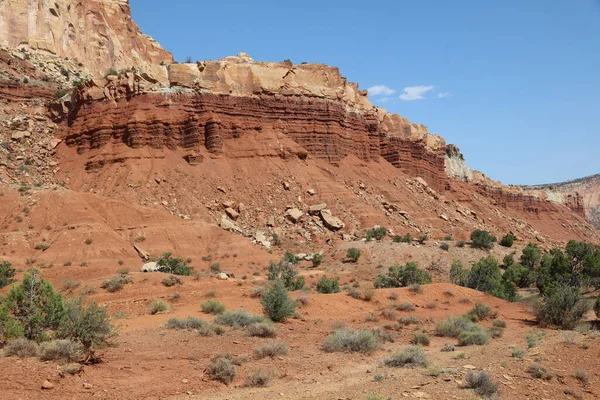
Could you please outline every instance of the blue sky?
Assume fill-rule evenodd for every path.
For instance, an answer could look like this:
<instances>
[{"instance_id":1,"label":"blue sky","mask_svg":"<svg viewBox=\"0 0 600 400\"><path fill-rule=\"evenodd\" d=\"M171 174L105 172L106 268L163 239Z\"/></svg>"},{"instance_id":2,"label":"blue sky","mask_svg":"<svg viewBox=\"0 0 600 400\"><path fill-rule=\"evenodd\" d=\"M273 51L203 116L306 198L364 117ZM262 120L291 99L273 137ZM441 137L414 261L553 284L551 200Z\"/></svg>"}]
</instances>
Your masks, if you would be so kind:
<instances>
[{"instance_id":1,"label":"blue sky","mask_svg":"<svg viewBox=\"0 0 600 400\"><path fill-rule=\"evenodd\" d=\"M461 148L470 166L505 184L528 184L554 182L600 173L600 1L594 0L444 0L330 1L232 0L223 2L188 0L130 0L134 19L144 32L153 36L181 62L188 56L195 60L216 59L244 51L258 61L283 61L324 63L338 66L345 77L360 84L361 89L385 86L378 91L389 93L369 96L374 103L423 125Z\"/></svg>"}]
</instances>

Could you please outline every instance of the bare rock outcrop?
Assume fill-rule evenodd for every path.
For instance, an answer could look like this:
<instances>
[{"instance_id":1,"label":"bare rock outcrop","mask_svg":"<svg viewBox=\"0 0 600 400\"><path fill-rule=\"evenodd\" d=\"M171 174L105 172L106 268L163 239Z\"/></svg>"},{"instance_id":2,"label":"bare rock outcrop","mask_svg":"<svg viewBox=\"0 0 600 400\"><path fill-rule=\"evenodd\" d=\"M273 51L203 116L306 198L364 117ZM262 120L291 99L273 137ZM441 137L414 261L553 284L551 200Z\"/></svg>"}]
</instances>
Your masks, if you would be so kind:
<instances>
[{"instance_id":1,"label":"bare rock outcrop","mask_svg":"<svg viewBox=\"0 0 600 400\"><path fill-rule=\"evenodd\" d=\"M58 56L71 59L84 65L94 76L103 76L110 69L120 70L135 67L155 74L154 70L162 63L170 64L173 60L172 55L161 47L157 42L150 37L142 34L138 26L131 20L131 12L128 0L56 0L52 1L30 0L0 0L0 44Z\"/></svg>"}]
</instances>

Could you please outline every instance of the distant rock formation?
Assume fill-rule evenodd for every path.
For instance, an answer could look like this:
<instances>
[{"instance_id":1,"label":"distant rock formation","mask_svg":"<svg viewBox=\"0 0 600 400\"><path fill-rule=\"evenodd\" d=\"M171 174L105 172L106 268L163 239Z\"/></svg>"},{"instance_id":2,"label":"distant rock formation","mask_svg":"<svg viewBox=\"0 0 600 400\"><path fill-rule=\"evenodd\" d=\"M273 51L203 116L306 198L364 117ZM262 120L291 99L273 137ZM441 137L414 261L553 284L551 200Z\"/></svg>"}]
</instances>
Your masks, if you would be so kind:
<instances>
[{"instance_id":1,"label":"distant rock formation","mask_svg":"<svg viewBox=\"0 0 600 400\"><path fill-rule=\"evenodd\" d=\"M161 63L170 64L174 57L149 36L142 34L139 28L132 20L128 0L55 0L51 1L33 0L2 0L0 4L0 45L22 48L33 51L44 52L73 60L82 64L95 76L103 76L110 69L119 70L134 67L141 69L155 70Z\"/></svg>"}]
</instances>

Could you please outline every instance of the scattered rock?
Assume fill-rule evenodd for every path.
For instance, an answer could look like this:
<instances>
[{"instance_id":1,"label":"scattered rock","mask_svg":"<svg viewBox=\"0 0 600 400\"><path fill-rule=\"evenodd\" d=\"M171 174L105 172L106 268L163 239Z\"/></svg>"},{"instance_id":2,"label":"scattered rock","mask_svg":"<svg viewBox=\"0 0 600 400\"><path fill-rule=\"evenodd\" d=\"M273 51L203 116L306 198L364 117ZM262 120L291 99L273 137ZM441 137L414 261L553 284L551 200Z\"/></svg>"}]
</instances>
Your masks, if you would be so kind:
<instances>
[{"instance_id":1,"label":"scattered rock","mask_svg":"<svg viewBox=\"0 0 600 400\"><path fill-rule=\"evenodd\" d=\"M317 215L323 210L327 208L327 204L323 203L318 203L320 204L316 204L309 207L309 214L313 215Z\"/></svg>"},{"instance_id":2,"label":"scattered rock","mask_svg":"<svg viewBox=\"0 0 600 400\"><path fill-rule=\"evenodd\" d=\"M286 217L291 221L296 224L301 218L304 215L303 212L296 208L291 208L286 211Z\"/></svg>"},{"instance_id":3,"label":"scattered rock","mask_svg":"<svg viewBox=\"0 0 600 400\"><path fill-rule=\"evenodd\" d=\"M283 186L284 190L289 191L291 188L290 184L287 182L283 182Z\"/></svg>"},{"instance_id":4,"label":"scattered rock","mask_svg":"<svg viewBox=\"0 0 600 400\"><path fill-rule=\"evenodd\" d=\"M50 390L54 388L54 386L50 381L46 380L42 383L41 388L45 390Z\"/></svg>"},{"instance_id":5,"label":"scattered rock","mask_svg":"<svg viewBox=\"0 0 600 400\"><path fill-rule=\"evenodd\" d=\"M141 271L144 272L157 272L159 269L158 264L155 262L150 262L145 264L141 267Z\"/></svg>"},{"instance_id":6,"label":"scattered rock","mask_svg":"<svg viewBox=\"0 0 600 400\"><path fill-rule=\"evenodd\" d=\"M331 211L326 209L325 210L321 210L320 215L323 222L325 226L329 229L333 231L336 231L341 229L345 226L343 222L338 218L331 215Z\"/></svg>"},{"instance_id":7,"label":"scattered rock","mask_svg":"<svg viewBox=\"0 0 600 400\"><path fill-rule=\"evenodd\" d=\"M225 211L228 217L235 221L236 220L238 219L240 214L232 208L227 208Z\"/></svg>"},{"instance_id":8,"label":"scattered rock","mask_svg":"<svg viewBox=\"0 0 600 400\"><path fill-rule=\"evenodd\" d=\"M308 189L307 192L310 196L314 196L316 193L317 192L313 189Z\"/></svg>"},{"instance_id":9,"label":"scattered rock","mask_svg":"<svg viewBox=\"0 0 600 400\"><path fill-rule=\"evenodd\" d=\"M229 278L228 274L227 274L223 272L222 272L218 274L217 273L216 278L219 280L227 280Z\"/></svg>"},{"instance_id":10,"label":"scattered rock","mask_svg":"<svg viewBox=\"0 0 600 400\"><path fill-rule=\"evenodd\" d=\"M269 216L267 219L267 225L268 227L272 227L275 226L275 218L273 216Z\"/></svg>"},{"instance_id":11,"label":"scattered rock","mask_svg":"<svg viewBox=\"0 0 600 400\"><path fill-rule=\"evenodd\" d=\"M445 221L449 221L449 219L445 214L441 214L440 217L441 219Z\"/></svg>"},{"instance_id":12,"label":"scattered rock","mask_svg":"<svg viewBox=\"0 0 600 400\"><path fill-rule=\"evenodd\" d=\"M84 389L88 389L88 390L93 388L93 385L89 383L85 382L84 384L83 382L83 387Z\"/></svg>"},{"instance_id":13,"label":"scattered rock","mask_svg":"<svg viewBox=\"0 0 600 400\"><path fill-rule=\"evenodd\" d=\"M134 248L138 254L141 258L147 260L150 258L150 254L142 248L140 246L134 245Z\"/></svg>"}]
</instances>

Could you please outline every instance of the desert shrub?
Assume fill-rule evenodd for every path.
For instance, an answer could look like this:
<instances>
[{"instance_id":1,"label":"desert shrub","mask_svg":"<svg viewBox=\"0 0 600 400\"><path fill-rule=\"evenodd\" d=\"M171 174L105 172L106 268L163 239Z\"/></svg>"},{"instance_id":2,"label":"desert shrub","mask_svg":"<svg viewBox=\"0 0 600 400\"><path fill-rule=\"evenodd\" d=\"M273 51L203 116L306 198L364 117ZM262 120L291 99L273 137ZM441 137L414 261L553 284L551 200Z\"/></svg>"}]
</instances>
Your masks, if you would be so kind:
<instances>
[{"instance_id":1,"label":"desert shrub","mask_svg":"<svg viewBox=\"0 0 600 400\"><path fill-rule=\"evenodd\" d=\"M523 249L520 259L520 264L527 268L531 270L537 269L540 265L542 257L541 252L538 245L530 243Z\"/></svg>"},{"instance_id":2,"label":"desert shrub","mask_svg":"<svg viewBox=\"0 0 600 400\"><path fill-rule=\"evenodd\" d=\"M490 318L495 318L497 315L497 313L492 311L490 307L478 301L473 308L466 314L472 321L476 322Z\"/></svg>"},{"instance_id":3,"label":"desert shrub","mask_svg":"<svg viewBox=\"0 0 600 400\"><path fill-rule=\"evenodd\" d=\"M388 296L387 295L388 299L392 300L396 300L398 298L398 294L396 292L391 292Z\"/></svg>"},{"instance_id":4,"label":"desert shrub","mask_svg":"<svg viewBox=\"0 0 600 400\"><path fill-rule=\"evenodd\" d=\"M421 234L417 239L418 243L420 244L424 244L428 239L428 235L426 234Z\"/></svg>"},{"instance_id":5,"label":"desert shrub","mask_svg":"<svg viewBox=\"0 0 600 400\"><path fill-rule=\"evenodd\" d=\"M76 288L80 285L80 282L76 280L71 277L67 277L62 280L61 287L61 291L70 291Z\"/></svg>"},{"instance_id":6,"label":"desert shrub","mask_svg":"<svg viewBox=\"0 0 600 400\"><path fill-rule=\"evenodd\" d=\"M247 376L244 387L266 387L270 379L270 375L262 370L261 369Z\"/></svg>"},{"instance_id":7,"label":"desert shrub","mask_svg":"<svg viewBox=\"0 0 600 400\"><path fill-rule=\"evenodd\" d=\"M430 343L430 337L421 331L415 331L412 338L411 343L415 345L419 345L428 346Z\"/></svg>"},{"instance_id":8,"label":"desert shrub","mask_svg":"<svg viewBox=\"0 0 600 400\"><path fill-rule=\"evenodd\" d=\"M545 293L542 300L535 305L534 310L535 315L541 326L547 326L551 324L557 325L564 329L574 329L590 308L590 304L583 296L577 287L560 286L553 289L550 293Z\"/></svg>"},{"instance_id":9,"label":"desert shrub","mask_svg":"<svg viewBox=\"0 0 600 400\"><path fill-rule=\"evenodd\" d=\"M596 315L597 318L600 319L600 294L596 299L594 305L594 311Z\"/></svg>"},{"instance_id":10,"label":"desert shrub","mask_svg":"<svg viewBox=\"0 0 600 400\"><path fill-rule=\"evenodd\" d=\"M505 271L503 277L504 280L514 283L517 287L521 288L525 288L530 286L535 281L533 271L519 264L512 263L514 264L508 266Z\"/></svg>"},{"instance_id":11,"label":"desert shrub","mask_svg":"<svg viewBox=\"0 0 600 400\"><path fill-rule=\"evenodd\" d=\"M426 367L428 364L427 356L426 352L422 350L419 346L413 346L404 348L400 351L393 354L388 358L383 361L384 365L391 367L403 367L407 368L418 367Z\"/></svg>"},{"instance_id":12,"label":"desert shrub","mask_svg":"<svg viewBox=\"0 0 600 400\"><path fill-rule=\"evenodd\" d=\"M55 99L59 99L65 96L68 92L64 89L61 88L61 89L56 90L53 94L53 98Z\"/></svg>"},{"instance_id":13,"label":"desert shrub","mask_svg":"<svg viewBox=\"0 0 600 400\"><path fill-rule=\"evenodd\" d=\"M0 306L0 344L6 343L8 340L22 337L24 334L24 329L23 325L18 322L9 312L8 308Z\"/></svg>"},{"instance_id":14,"label":"desert shrub","mask_svg":"<svg viewBox=\"0 0 600 400\"><path fill-rule=\"evenodd\" d=\"M22 282L18 285L13 286L0 306L0 317L8 322L10 330L14 333L21 330L26 338L32 340L41 340L45 338L46 331L58 329L65 315L65 308L61 295L54 292L51 282L45 281L37 269L32 269L24 274Z\"/></svg>"},{"instance_id":15,"label":"desert shrub","mask_svg":"<svg viewBox=\"0 0 600 400\"><path fill-rule=\"evenodd\" d=\"M419 283L414 283L409 286L409 291L414 294L420 294L424 291Z\"/></svg>"},{"instance_id":16,"label":"desert shrub","mask_svg":"<svg viewBox=\"0 0 600 400\"><path fill-rule=\"evenodd\" d=\"M266 289L262 296L261 301L265 315L275 322L281 322L292 316L295 313L296 303L290 299L287 291L282 281L275 281Z\"/></svg>"},{"instance_id":17,"label":"desert shrub","mask_svg":"<svg viewBox=\"0 0 600 400\"><path fill-rule=\"evenodd\" d=\"M270 341L255 349L255 353L256 357L260 359L268 357L273 358L279 356L287 355L289 351L289 346L285 343L274 341Z\"/></svg>"},{"instance_id":18,"label":"desert shrub","mask_svg":"<svg viewBox=\"0 0 600 400\"><path fill-rule=\"evenodd\" d=\"M103 346L108 344L110 339L117 335L112 324L106 307L99 307L96 302L90 300L88 301L82 298L66 301L66 309L65 316L60 325L57 336L61 338L75 340L79 341L84 346L84 350L88 353L93 346Z\"/></svg>"},{"instance_id":19,"label":"desert shrub","mask_svg":"<svg viewBox=\"0 0 600 400\"><path fill-rule=\"evenodd\" d=\"M40 358L42 361L59 360L67 362L75 362L80 360L84 354L84 348L82 344L72 340L66 339L64 340L54 340L47 342L43 342L40 346Z\"/></svg>"},{"instance_id":20,"label":"desert shrub","mask_svg":"<svg viewBox=\"0 0 600 400\"><path fill-rule=\"evenodd\" d=\"M296 302L298 307L303 307L307 306L310 302L310 297L306 294L301 294L296 298Z\"/></svg>"},{"instance_id":21,"label":"desert shrub","mask_svg":"<svg viewBox=\"0 0 600 400\"><path fill-rule=\"evenodd\" d=\"M381 312L381 316L386 319L391 320L393 320L397 318L397 313L393 310L387 309L383 309Z\"/></svg>"},{"instance_id":22,"label":"desert shrub","mask_svg":"<svg viewBox=\"0 0 600 400\"><path fill-rule=\"evenodd\" d=\"M512 247L514 243L515 237L512 233L509 233L502 237L502 238L499 243L501 246L510 248L511 247Z\"/></svg>"},{"instance_id":23,"label":"desert shrub","mask_svg":"<svg viewBox=\"0 0 600 400\"><path fill-rule=\"evenodd\" d=\"M225 305L217 300L211 299L205 301L201 304L201 308L204 313L211 314L220 314L224 312L226 308Z\"/></svg>"},{"instance_id":24,"label":"desert shrub","mask_svg":"<svg viewBox=\"0 0 600 400\"><path fill-rule=\"evenodd\" d=\"M215 321L217 324L230 326L234 328L242 328L247 326L253 323L257 323L264 322L264 318L260 316L256 316L249 312L245 310L239 310L235 311L227 310L215 317Z\"/></svg>"},{"instance_id":25,"label":"desert shrub","mask_svg":"<svg viewBox=\"0 0 600 400\"><path fill-rule=\"evenodd\" d=\"M403 316L398 319L398 323L403 326L405 325L416 324L420 324L421 322L420 318L414 315L410 315L408 316Z\"/></svg>"},{"instance_id":26,"label":"desert shrub","mask_svg":"<svg viewBox=\"0 0 600 400\"><path fill-rule=\"evenodd\" d=\"M553 375L547 371L547 369L540 365L536 364L533 364L529 366L527 370L534 378L539 379L547 380L551 379Z\"/></svg>"},{"instance_id":27,"label":"desert shrub","mask_svg":"<svg viewBox=\"0 0 600 400\"><path fill-rule=\"evenodd\" d=\"M465 247L466 243L464 240L460 240L456 242L456 247L461 248Z\"/></svg>"},{"instance_id":28,"label":"desert shrub","mask_svg":"<svg viewBox=\"0 0 600 400\"><path fill-rule=\"evenodd\" d=\"M451 316L447 318L438 322L436 326L436 331L437 335L445 337L451 337L458 338L462 332L470 332L483 331L483 328L466 317L464 316L457 317Z\"/></svg>"},{"instance_id":29,"label":"desert shrub","mask_svg":"<svg viewBox=\"0 0 600 400\"><path fill-rule=\"evenodd\" d=\"M236 369L231 360L227 358L217 358L212 360L206 370L207 375L213 380L218 381L227 385L233 381L236 375Z\"/></svg>"},{"instance_id":30,"label":"desert shrub","mask_svg":"<svg viewBox=\"0 0 600 400\"><path fill-rule=\"evenodd\" d=\"M169 275L169 276L165 278L162 280L162 284L167 287L171 287L177 285L181 285L183 284L183 280L179 277L174 275Z\"/></svg>"},{"instance_id":31,"label":"desert shrub","mask_svg":"<svg viewBox=\"0 0 600 400\"><path fill-rule=\"evenodd\" d=\"M208 323L199 327L197 330L199 335L202 336L208 336L221 335L226 331L220 326Z\"/></svg>"},{"instance_id":32,"label":"desert shrub","mask_svg":"<svg viewBox=\"0 0 600 400\"><path fill-rule=\"evenodd\" d=\"M492 325L495 327L506 328L507 324L506 321L495 319L494 321L493 319Z\"/></svg>"},{"instance_id":33,"label":"desert shrub","mask_svg":"<svg viewBox=\"0 0 600 400\"><path fill-rule=\"evenodd\" d=\"M18 338L7 343L4 349L4 354L7 356L15 356L20 358L33 357L37 357L39 350L39 348L36 342L25 338Z\"/></svg>"},{"instance_id":34,"label":"desert shrub","mask_svg":"<svg viewBox=\"0 0 600 400\"><path fill-rule=\"evenodd\" d=\"M470 370L467 374L465 380L467 387L475 390L476 393L483 397L490 397L495 395L499 388L499 383L494 381L489 373L485 371L481 371L477 372Z\"/></svg>"},{"instance_id":35,"label":"desert shrub","mask_svg":"<svg viewBox=\"0 0 600 400\"><path fill-rule=\"evenodd\" d=\"M327 278L324 274L317 284L317 292L325 294L337 293L340 292L339 277L331 278Z\"/></svg>"},{"instance_id":36,"label":"desert shrub","mask_svg":"<svg viewBox=\"0 0 600 400\"><path fill-rule=\"evenodd\" d=\"M342 327L337 329L331 334L325 338L323 349L327 352L348 352L371 353L380 348L381 344L381 340L379 336L370 329L362 329L358 330L349 328Z\"/></svg>"},{"instance_id":37,"label":"desert shrub","mask_svg":"<svg viewBox=\"0 0 600 400\"><path fill-rule=\"evenodd\" d=\"M400 243L412 243L413 238L412 237L410 233L407 233L407 234L403 236L399 236L397 235L393 237L393 242Z\"/></svg>"},{"instance_id":38,"label":"desert shrub","mask_svg":"<svg viewBox=\"0 0 600 400\"><path fill-rule=\"evenodd\" d=\"M514 358L518 358L520 359L524 357L525 351L521 349L514 349L511 354L512 357Z\"/></svg>"},{"instance_id":39,"label":"desert shrub","mask_svg":"<svg viewBox=\"0 0 600 400\"><path fill-rule=\"evenodd\" d=\"M497 239L487 231L483 230L476 230L472 232L470 239L472 247L487 250L492 250L493 246Z\"/></svg>"},{"instance_id":40,"label":"desert shrub","mask_svg":"<svg viewBox=\"0 0 600 400\"><path fill-rule=\"evenodd\" d=\"M265 289L266 291L266 286L262 285L254 287L250 292L249 295L252 298L259 298L263 296Z\"/></svg>"},{"instance_id":41,"label":"desert shrub","mask_svg":"<svg viewBox=\"0 0 600 400\"><path fill-rule=\"evenodd\" d=\"M152 300L150 304L150 313L153 315L160 313L168 312L170 308L170 306L165 302L161 300Z\"/></svg>"},{"instance_id":42,"label":"desert shrub","mask_svg":"<svg viewBox=\"0 0 600 400\"><path fill-rule=\"evenodd\" d=\"M122 290L126 284L132 283L132 278L127 275L119 275L109 280L106 280L102 283L101 288L106 289L108 292L113 293Z\"/></svg>"},{"instance_id":43,"label":"desert shrub","mask_svg":"<svg viewBox=\"0 0 600 400\"><path fill-rule=\"evenodd\" d=\"M448 251L450 247L451 246L447 243L445 242L440 245L440 249L445 250L443 251Z\"/></svg>"},{"instance_id":44,"label":"desert shrub","mask_svg":"<svg viewBox=\"0 0 600 400\"><path fill-rule=\"evenodd\" d=\"M367 241L374 239L378 240L382 240L387 234L387 228L383 227L377 227L375 228L367 231L365 237Z\"/></svg>"},{"instance_id":45,"label":"desert shrub","mask_svg":"<svg viewBox=\"0 0 600 400\"><path fill-rule=\"evenodd\" d=\"M354 288L355 287L348 287L344 289L347 290L348 294L355 299L361 299L362 296L360 291L359 290Z\"/></svg>"},{"instance_id":46,"label":"desert shrub","mask_svg":"<svg viewBox=\"0 0 600 400\"><path fill-rule=\"evenodd\" d=\"M267 323L254 323L249 325L246 329L248 336L257 337L268 338L272 338L276 337L277 333L276 328L271 325Z\"/></svg>"},{"instance_id":47,"label":"desert shrub","mask_svg":"<svg viewBox=\"0 0 600 400\"><path fill-rule=\"evenodd\" d=\"M516 290L512 284L503 278L502 273L497 260L492 255L484 257L474 264L469 272L463 272L458 268L454 269L454 274L461 280L466 278L466 280L458 283L471 288L477 290L491 294L496 297L502 298L511 301L515 300L516 296Z\"/></svg>"},{"instance_id":48,"label":"desert shrub","mask_svg":"<svg viewBox=\"0 0 600 400\"><path fill-rule=\"evenodd\" d=\"M317 253L312 255L312 264L314 268L318 267L322 263L323 257L321 254Z\"/></svg>"},{"instance_id":49,"label":"desert shrub","mask_svg":"<svg viewBox=\"0 0 600 400\"><path fill-rule=\"evenodd\" d=\"M469 272L468 270L465 270L462 264L459 260L454 260L451 266L449 279L451 283L462 286L466 286L467 282L468 282Z\"/></svg>"},{"instance_id":50,"label":"desert shrub","mask_svg":"<svg viewBox=\"0 0 600 400\"><path fill-rule=\"evenodd\" d=\"M11 263L7 262L1 262L0 265L0 289L5 287L9 285L14 282L14 278L16 270L12 268Z\"/></svg>"},{"instance_id":51,"label":"desert shrub","mask_svg":"<svg viewBox=\"0 0 600 400\"><path fill-rule=\"evenodd\" d=\"M374 287L370 286L366 286L362 288L362 299L365 301L371 301L373 298L375 294L375 290Z\"/></svg>"},{"instance_id":52,"label":"desert shrub","mask_svg":"<svg viewBox=\"0 0 600 400\"><path fill-rule=\"evenodd\" d=\"M432 282L431 274L426 270L418 268L418 263L410 262L403 267L399 266L390 266L387 275L379 275L375 280L373 285L377 288L390 288L408 286L412 284L428 284Z\"/></svg>"},{"instance_id":53,"label":"desert shrub","mask_svg":"<svg viewBox=\"0 0 600 400\"><path fill-rule=\"evenodd\" d=\"M269 266L267 276L268 280L273 281L278 280L282 282L287 290L299 290L303 288L305 284L305 277L299 276L294 266L297 262L295 257L292 253L288 251L283 259L277 263L272 261Z\"/></svg>"},{"instance_id":54,"label":"desert shrub","mask_svg":"<svg viewBox=\"0 0 600 400\"><path fill-rule=\"evenodd\" d=\"M157 262L158 271L175 275L187 276L191 276L194 268L181 258L172 257L172 253L168 252L160 256Z\"/></svg>"},{"instance_id":55,"label":"desert shrub","mask_svg":"<svg viewBox=\"0 0 600 400\"><path fill-rule=\"evenodd\" d=\"M578 380L581 385L585 386L589 383L590 377L590 375L586 370L582 369L577 369L574 375L574 377Z\"/></svg>"},{"instance_id":56,"label":"desert shrub","mask_svg":"<svg viewBox=\"0 0 600 400\"><path fill-rule=\"evenodd\" d=\"M480 345L484 345L488 343L490 338L489 334L483 330L477 330L473 331L464 331L459 334L458 339L458 346Z\"/></svg>"},{"instance_id":57,"label":"desert shrub","mask_svg":"<svg viewBox=\"0 0 600 400\"><path fill-rule=\"evenodd\" d=\"M207 322L196 317L190 316L184 319L172 318L165 322L164 327L168 329L184 330L193 329L198 329L207 325Z\"/></svg>"},{"instance_id":58,"label":"desert shrub","mask_svg":"<svg viewBox=\"0 0 600 400\"><path fill-rule=\"evenodd\" d=\"M346 259L347 260L350 262L355 263L357 262L361 255L361 253L360 249L356 248L351 248L347 250Z\"/></svg>"}]
</instances>

